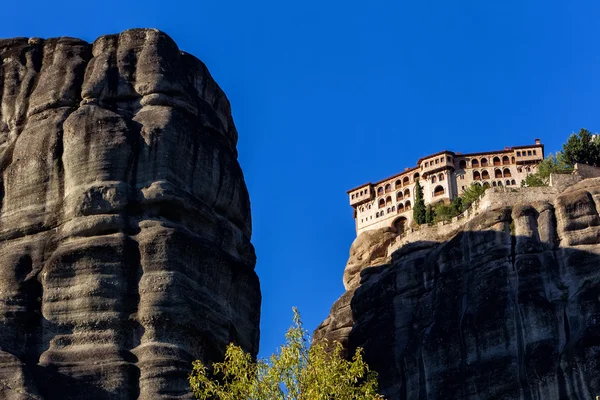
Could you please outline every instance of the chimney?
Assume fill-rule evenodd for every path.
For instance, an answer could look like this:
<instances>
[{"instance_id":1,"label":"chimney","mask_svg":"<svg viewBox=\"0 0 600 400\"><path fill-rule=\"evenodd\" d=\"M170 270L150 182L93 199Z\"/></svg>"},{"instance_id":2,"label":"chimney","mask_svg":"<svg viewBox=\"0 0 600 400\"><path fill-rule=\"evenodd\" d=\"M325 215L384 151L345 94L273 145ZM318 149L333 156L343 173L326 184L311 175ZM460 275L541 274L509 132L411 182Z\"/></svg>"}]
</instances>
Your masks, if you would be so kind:
<instances>
[{"instance_id":1,"label":"chimney","mask_svg":"<svg viewBox=\"0 0 600 400\"><path fill-rule=\"evenodd\" d=\"M505 152L506 150L510 150L511 148L509 146L505 146L504 148Z\"/></svg>"},{"instance_id":2,"label":"chimney","mask_svg":"<svg viewBox=\"0 0 600 400\"><path fill-rule=\"evenodd\" d=\"M535 144L537 145L541 144L540 139L538 138L535 139Z\"/></svg>"},{"instance_id":3,"label":"chimney","mask_svg":"<svg viewBox=\"0 0 600 400\"><path fill-rule=\"evenodd\" d=\"M403 170L406 171L407 171L411 168L407 167Z\"/></svg>"}]
</instances>

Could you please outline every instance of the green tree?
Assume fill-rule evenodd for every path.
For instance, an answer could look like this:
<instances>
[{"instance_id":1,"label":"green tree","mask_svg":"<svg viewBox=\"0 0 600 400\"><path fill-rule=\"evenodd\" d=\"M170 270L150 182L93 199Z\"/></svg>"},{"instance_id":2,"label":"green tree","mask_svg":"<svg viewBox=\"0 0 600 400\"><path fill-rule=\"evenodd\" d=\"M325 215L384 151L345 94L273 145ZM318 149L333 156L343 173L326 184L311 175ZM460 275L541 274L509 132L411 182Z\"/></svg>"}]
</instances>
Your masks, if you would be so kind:
<instances>
[{"instance_id":1,"label":"green tree","mask_svg":"<svg viewBox=\"0 0 600 400\"><path fill-rule=\"evenodd\" d=\"M569 165L573 165L576 163L583 163L595 166L600 167L600 137L597 135L592 135L592 133L586 129L582 128L577 134L572 133L567 141L563 146L564 161Z\"/></svg>"},{"instance_id":2,"label":"green tree","mask_svg":"<svg viewBox=\"0 0 600 400\"><path fill-rule=\"evenodd\" d=\"M426 223L428 223L429 224L434 222L434 219L435 215L432 208L431 204L428 204L426 210Z\"/></svg>"},{"instance_id":3,"label":"green tree","mask_svg":"<svg viewBox=\"0 0 600 400\"><path fill-rule=\"evenodd\" d=\"M426 222L426 210L423 195L423 191L418 179L417 178L415 186L415 203L413 209L413 219L416 223L420 225Z\"/></svg>"},{"instance_id":4,"label":"green tree","mask_svg":"<svg viewBox=\"0 0 600 400\"><path fill-rule=\"evenodd\" d=\"M473 184L466 189L465 189L461 195L462 200L461 209L463 211L469 208L471 204L480 198L484 193L487 187L483 187L477 184Z\"/></svg>"},{"instance_id":5,"label":"green tree","mask_svg":"<svg viewBox=\"0 0 600 400\"><path fill-rule=\"evenodd\" d=\"M195 397L199 399L244 400L265 400L362 399L369 400L384 399L377 392L377 384L376 373L370 370L362 356L362 349L358 349L350 362L343 357L344 349L340 343L329 344L325 341L308 346L309 340L308 332L304 329L298 311L294 308L294 324L286 334L286 343L280 347L279 351L267 360L254 361L250 355L234 344L230 344L227 348L224 361L212 364L212 373L199 361L194 361L193 370L188 379Z\"/></svg>"},{"instance_id":6,"label":"green tree","mask_svg":"<svg viewBox=\"0 0 600 400\"><path fill-rule=\"evenodd\" d=\"M564 153L558 152L555 155L550 154L539 164L538 164L536 172L527 176L521 183L521 186L531 187L542 186L548 186L551 173L566 174L573 172L573 165L566 161Z\"/></svg>"}]
</instances>

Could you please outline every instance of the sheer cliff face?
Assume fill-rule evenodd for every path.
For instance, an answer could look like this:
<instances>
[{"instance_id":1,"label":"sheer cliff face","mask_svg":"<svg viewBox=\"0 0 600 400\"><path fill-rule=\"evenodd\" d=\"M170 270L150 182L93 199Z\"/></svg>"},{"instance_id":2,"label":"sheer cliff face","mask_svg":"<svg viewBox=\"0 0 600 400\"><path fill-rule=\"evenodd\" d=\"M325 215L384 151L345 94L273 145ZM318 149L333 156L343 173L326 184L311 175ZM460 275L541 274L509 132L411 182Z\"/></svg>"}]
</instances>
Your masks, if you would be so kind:
<instances>
[{"instance_id":1,"label":"sheer cliff face","mask_svg":"<svg viewBox=\"0 0 600 400\"><path fill-rule=\"evenodd\" d=\"M233 340L255 355L258 350L260 301L259 283L254 271L255 255L250 241L251 225L248 195L236 153L237 133L232 120L228 100L199 60L180 51L168 36L155 30L134 30L99 38L92 45L74 38L0 40L0 177L0 399L45 398L159 399L191 398L186 379L193 359L218 359L227 343Z\"/></svg>"},{"instance_id":2,"label":"sheer cliff face","mask_svg":"<svg viewBox=\"0 0 600 400\"><path fill-rule=\"evenodd\" d=\"M351 351L358 346L365 348L365 359L379 374L381 391L391 399L591 399L600 394L600 179L584 181L568 189L550 201L519 204L487 211L472 219L462 231L445 241L419 241L395 249L388 229L359 236L353 246L345 277L349 289L333 306L330 316L315 332L315 339L342 340ZM388 258L381 250L381 244L388 242ZM365 269L374 260L386 264ZM361 279L352 280L362 267Z\"/></svg>"}]
</instances>

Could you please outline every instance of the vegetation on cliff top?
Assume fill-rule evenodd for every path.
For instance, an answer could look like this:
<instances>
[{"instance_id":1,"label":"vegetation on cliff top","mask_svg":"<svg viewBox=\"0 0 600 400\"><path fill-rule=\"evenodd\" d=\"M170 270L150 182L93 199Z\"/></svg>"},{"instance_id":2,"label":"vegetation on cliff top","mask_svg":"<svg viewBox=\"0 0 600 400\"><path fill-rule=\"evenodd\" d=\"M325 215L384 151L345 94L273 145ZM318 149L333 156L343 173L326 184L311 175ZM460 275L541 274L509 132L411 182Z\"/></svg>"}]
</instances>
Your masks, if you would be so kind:
<instances>
[{"instance_id":1,"label":"vegetation on cliff top","mask_svg":"<svg viewBox=\"0 0 600 400\"><path fill-rule=\"evenodd\" d=\"M572 133L565 144L563 144L561 152L558 152L554 155L551 154L539 164L535 173L527 176L522 182L522 186L530 187L541 186L548 186L551 173L571 173L575 164L580 163L600 167L600 136L594 135L583 127L577 134Z\"/></svg>"},{"instance_id":2,"label":"vegetation on cliff top","mask_svg":"<svg viewBox=\"0 0 600 400\"><path fill-rule=\"evenodd\" d=\"M190 385L196 398L203 399L237 400L241 399L262 400L364 399L369 400L384 399L377 392L377 384L376 373L370 370L362 357L362 348L357 350L350 362L343 357L344 349L340 343L330 344L326 341L309 345L309 334L303 327L298 311L294 307L294 324L286 334L286 343L280 347L279 351L267 360L253 361L251 355L232 343L227 348L224 361L212 364L212 372L198 360L193 363L193 370L189 378Z\"/></svg>"}]
</instances>

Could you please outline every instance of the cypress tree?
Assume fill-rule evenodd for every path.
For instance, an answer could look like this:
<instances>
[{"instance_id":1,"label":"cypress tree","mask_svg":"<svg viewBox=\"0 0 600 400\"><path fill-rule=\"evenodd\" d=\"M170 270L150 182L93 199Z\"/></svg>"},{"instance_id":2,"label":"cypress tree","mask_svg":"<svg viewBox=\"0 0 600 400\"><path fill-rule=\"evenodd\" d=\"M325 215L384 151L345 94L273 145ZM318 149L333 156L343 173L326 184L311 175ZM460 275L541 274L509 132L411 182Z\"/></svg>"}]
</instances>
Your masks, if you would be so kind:
<instances>
[{"instance_id":1,"label":"cypress tree","mask_svg":"<svg viewBox=\"0 0 600 400\"><path fill-rule=\"evenodd\" d=\"M413 210L413 219L416 223L420 225L426 222L426 210L423 195L423 191L418 179L417 178L415 188L415 204Z\"/></svg>"},{"instance_id":2,"label":"cypress tree","mask_svg":"<svg viewBox=\"0 0 600 400\"><path fill-rule=\"evenodd\" d=\"M426 210L426 223L429 223L427 224L433 223L434 219L434 212L431 206L431 204L428 204Z\"/></svg>"}]
</instances>

